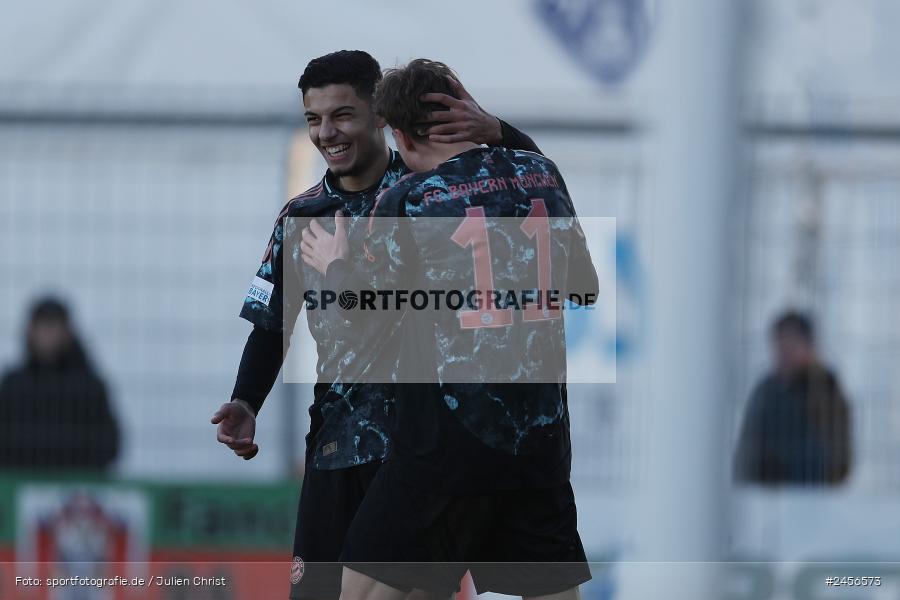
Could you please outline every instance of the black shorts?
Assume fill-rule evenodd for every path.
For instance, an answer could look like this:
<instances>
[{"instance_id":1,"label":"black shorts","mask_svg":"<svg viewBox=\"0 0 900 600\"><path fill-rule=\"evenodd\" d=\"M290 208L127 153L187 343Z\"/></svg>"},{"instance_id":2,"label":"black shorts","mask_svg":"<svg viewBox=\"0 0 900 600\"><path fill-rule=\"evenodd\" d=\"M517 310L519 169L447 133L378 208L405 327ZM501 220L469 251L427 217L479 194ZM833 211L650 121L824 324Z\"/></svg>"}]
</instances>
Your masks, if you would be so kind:
<instances>
[{"instance_id":1,"label":"black shorts","mask_svg":"<svg viewBox=\"0 0 900 600\"><path fill-rule=\"evenodd\" d=\"M570 483L555 487L455 496L436 494L410 486L397 477L395 469L389 460L377 473L347 535L342 560L347 567L400 590L423 589L443 596L456 590L463 575L470 570L478 593L490 591L507 595L538 596L562 592L590 580L591 576L577 528L576 506Z\"/></svg>"},{"instance_id":2,"label":"black shorts","mask_svg":"<svg viewBox=\"0 0 900 600\"><path fill-rule=\"evenodd\" d=\"M316 470L308 461L300 496L294 542L294 567L292 571L290 599L338 600L340 594L342 569L339 559L347 532L361 503L381 464L377 462L337 470ZM298 557L302 562L302 570L296 567Z\"/></svg>"}]
</instances>

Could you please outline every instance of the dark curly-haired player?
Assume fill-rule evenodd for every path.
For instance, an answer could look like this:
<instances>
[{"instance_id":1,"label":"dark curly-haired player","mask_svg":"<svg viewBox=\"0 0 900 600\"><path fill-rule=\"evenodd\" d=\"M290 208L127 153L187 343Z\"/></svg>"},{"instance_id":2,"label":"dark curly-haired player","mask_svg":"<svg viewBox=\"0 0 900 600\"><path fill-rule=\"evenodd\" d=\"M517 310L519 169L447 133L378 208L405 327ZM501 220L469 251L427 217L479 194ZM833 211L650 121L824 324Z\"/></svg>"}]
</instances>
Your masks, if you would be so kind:
<instances>
[{"instance_id":1,"label":"dark curly-haired player","mask_svg":"<svg viewBox=\"0 0 900 600\"><path fill-rule=\"evenodd\" d=\"M373 92L382 75L376 59L361 51L340 51L311 60L299 81L310 138L329 166L320 183L288 202L279 215L260 267L245 299L241 316L255 325L244 349L231 402L224 404L211 420L218 425L218 440L248 460L259 451L254 439L256 416L277 378L294 324L302 304L301 295L288 292L321 287L321 275L299 261L299 236L292 235L295 228L310 225L333 231L334 215L338 210L348 217L351 260L362 261L361 244L365 223L378 195L409 171L400 156L388 147L383 130L384 122L372 109ZM359 384L339 378L339 366L352 364L354 351L372 332L349 331L321 310L308 307L308 323L318 351L317 374L306 453L306 470L300 498L293 560L306 563L303 578L292 586L292 598L337 599L340 589L341 566L337 563L346 532L369 485L390 448L387 426L395 399L391 384ZM531 139L483 111L460 87L453 96L436 94L428 100L447 104L440 117L444 124L431 130L437 140L452 141L462 139L536 149Z\"/></svg>"}]
</instances>

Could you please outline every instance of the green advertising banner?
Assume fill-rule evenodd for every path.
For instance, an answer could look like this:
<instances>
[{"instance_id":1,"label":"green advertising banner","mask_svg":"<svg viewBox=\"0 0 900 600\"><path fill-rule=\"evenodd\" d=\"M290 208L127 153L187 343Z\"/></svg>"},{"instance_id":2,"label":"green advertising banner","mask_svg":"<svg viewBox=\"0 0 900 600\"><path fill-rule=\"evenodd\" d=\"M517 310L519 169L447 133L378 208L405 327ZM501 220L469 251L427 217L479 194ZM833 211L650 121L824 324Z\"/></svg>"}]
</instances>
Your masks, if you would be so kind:
<instances>
[{"instance_id":1,"label":"green advertising banner","mask_svg":"<svg viewBox=\"0 0 900 600\"><path fill-rule=\"evenodd\" d=\"M72 515L81 506L84 510L109 513L107 517L118 521L130 531L140 531L150 549L178 549L237 550L243 553L255 551L281 553L289 559L300 484L294 481L265 484L173 484L76 478L68 476L57 478L0 478L0 546L15 547L23 542L17 539L32 521L45 523L60 515Z\"/></svg>"}]
</instances>

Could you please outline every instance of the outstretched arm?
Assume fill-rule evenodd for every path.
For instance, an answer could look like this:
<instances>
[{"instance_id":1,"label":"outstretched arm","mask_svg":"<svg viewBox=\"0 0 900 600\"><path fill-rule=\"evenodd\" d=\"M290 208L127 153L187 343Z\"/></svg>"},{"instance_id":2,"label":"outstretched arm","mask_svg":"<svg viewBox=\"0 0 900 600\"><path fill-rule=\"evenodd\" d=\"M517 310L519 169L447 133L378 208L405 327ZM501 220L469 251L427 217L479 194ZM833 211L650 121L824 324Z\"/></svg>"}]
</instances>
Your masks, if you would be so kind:
<instances>
[{"instance_id":1,"label":"outstretched arm","mask_svg":"<svg viewBox=\"0 0 900 600\"><path fill-rule=\"evenodd\" d=\"M240 315L255 325L244 346L231 401L222 405L210 421L217 426L217 439L245 459L253 458L259 450L253 440L256 416L276 381L300 307L284 290L284 258L285 228L290 224L289 213L292 200L282 210L277 218L261 265L245 300ZM290 268L287 273L295 273Z\"/></svg>"},{"instance_id":2,"label":"outstretched arm","mask_svg":"<svg viewBox=\"0 0 900 600\"><path fill-rule=\"evenodd\" d=\"M217 440L232 449L236 455L248 460L253 458L258 452L258 447L254 440L255 434L255 418L276 380L284 358L285 351L281 332L271 331L257 325L250 334L244 348L231 401L222 405L210 421L217 426Z\"/></svg>"},{"instance_id":3,"label":"outstretched arm","mask_svg":"<svg viewBox=\"0 0 900 600\"><path fill-rule=\"evenodd\" d=\"M238 399L245 401L255 414L259 412L266 398L273 387L284 359L284 341L281 332L267 330L259 326L255 326L251 332L244 347L231 400Z\"/></svg>"}]
</instances>

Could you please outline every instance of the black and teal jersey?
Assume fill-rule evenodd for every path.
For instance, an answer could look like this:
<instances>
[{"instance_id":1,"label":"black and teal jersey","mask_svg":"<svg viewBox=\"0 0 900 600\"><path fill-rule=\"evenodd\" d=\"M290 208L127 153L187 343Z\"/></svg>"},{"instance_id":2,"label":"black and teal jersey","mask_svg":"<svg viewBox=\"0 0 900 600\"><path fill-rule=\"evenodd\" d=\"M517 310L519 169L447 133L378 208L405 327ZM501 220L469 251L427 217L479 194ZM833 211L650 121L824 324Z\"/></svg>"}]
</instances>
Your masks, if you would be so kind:
<instances>
[{"instance_id":1,"label":"black and teal jersey","mask_svg":"<svg viewBox=\"0 0 900 600\"><path fill-rule=\"evenodd\" d=\"M322 289L322 275L302 261L299 246L301 230L308 225L310 219L317 219L327 230L334 231L334 213L340 209L349 216L349 238L351 242L351 260L364 261L362 253L366 224L379 193L396 183L408 170L397 152L391 151L390 163L383 178L376 186L359 192L348 192L338 188L329 173L314 187L293 199L283 208L276 222L262 261L239 315L257 326L291 335L300 310L304 308L304 289ZM394 400L391 386L385 382L359 386L342 378L354 368L357 349L371 333L350 328L334 311L328 312L319 308L307 308L308 326L317 348L315 399L310 411L312 423L319 424L314 433L314 467L321 469L337 469L384 459L389 451L388 425Z\"/></svg>"},{"instance_id":2,"label":"black and teal jersey","mask_svg":"<svg viewBox=\"0 0 900 600\"><path fill-rule=\"evenodd\" d=\"M353 268L350 261L338 261L336 268L329 267L328 287L398 293L428 298L428 307L418 310L410 301L385 317L359 310L344 312L356 322L380 321L384 331L370 350L361 349L377 364L397 365L396 425L393 431L394 458L410 483L451 493L550 486L568 481L571 456L565 377L565 337L562 304L570 290L596 298L597 277L566 186L554 163L537 153L479 147L457 155L430 171L407 175L380 196L371 217L365 245L366 269Z\"/></svg>"}]
</instances>

